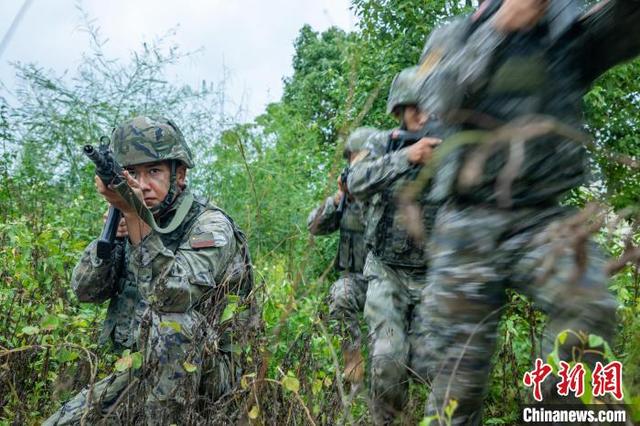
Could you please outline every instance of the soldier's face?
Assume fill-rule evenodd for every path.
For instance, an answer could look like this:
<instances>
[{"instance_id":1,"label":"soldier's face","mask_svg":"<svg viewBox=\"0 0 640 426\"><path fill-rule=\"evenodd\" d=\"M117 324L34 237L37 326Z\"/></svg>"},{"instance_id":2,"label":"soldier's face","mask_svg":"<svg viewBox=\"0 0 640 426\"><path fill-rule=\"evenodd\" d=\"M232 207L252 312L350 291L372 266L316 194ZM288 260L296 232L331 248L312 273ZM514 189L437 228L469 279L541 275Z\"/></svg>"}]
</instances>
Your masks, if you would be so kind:
<instances>
[{"instance_id":1,"label":"soldier's face","mask_svg":"<svg viewBox=\"0 0 640 426\"><path fill-rule=\"evenodd\" d=\"M428 114L422 111L416 106L405 106L403 113L403 122L408 130L413 132L421 130L428 120Z\"/></svg>"},{"instance_id":2,"label":"soldier's face","mask_svg":"<svg viewBox=\"0 0 640 426\"><path fill-rule=\"evenodd\" d=\"M128 172L139 182L143 195L143 201L148 208L152 208L162 203L169 191L170 185L171 168L168 162L158 162L154 163L148 163L127 167ZM185 184L186 174L186 169L183 165L179 165L176 171L176 179L179 190L183 188Z\"/></svg>"}]
</instances>

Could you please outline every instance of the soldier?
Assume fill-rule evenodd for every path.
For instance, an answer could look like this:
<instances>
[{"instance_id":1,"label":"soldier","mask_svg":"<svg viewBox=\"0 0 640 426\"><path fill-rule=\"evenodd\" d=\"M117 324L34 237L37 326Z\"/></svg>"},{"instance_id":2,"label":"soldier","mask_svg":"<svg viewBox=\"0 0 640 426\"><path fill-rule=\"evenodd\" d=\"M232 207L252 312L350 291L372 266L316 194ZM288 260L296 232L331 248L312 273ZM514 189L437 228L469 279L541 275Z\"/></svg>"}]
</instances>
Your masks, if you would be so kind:
<instances>
[{"instance_id":1,"label":"soldier","mask_svg":"<svg viewBox=\"0 0 640 426\"><path fill-rule=\"evenodd\" d=\"M342 352L345 363L345 378L352 383L361 383L364 375L364 361L361 354L361 332L359 322L359 315L363 310L367 288L367 283L362 274L366 253L364 238L365 222L365 204L355 200L348 193L346 184L343 180L344 172L338 180L338 190L335 195L327 198L323 204L312 211L308 218L307 225L310 233L314 235L326 235L339 230L340 236L336 267L341 276L332 286L330 292L330 316L341 329L338 334L343 338ZM344 148L344 156L351 166L361 151L367 139L376 129L365 127L357 128L349 137Z\"/></svg>"},{"instance_id":2,"label":"soldier","mask_svg":"<svg viewBox=\"0 0 640 426\"><path fill-rule=\"evenodd\" d=\"M406 147L397 136L397 132L378 132L370 138L370 148L364 152L364 158L352 166L348 179L348 189L356 198L371 202L370 219L367 224L366 237L370 250L366 260L364 271L368 284L364 313L370 334L371 378L371 406L374 422L378 424L389 424L401 412L406 401L413 344L410 337L414 306L418 301L425 279L427 264L424 240L416 240L410 236L396 201L397 192L414 178L421 165L427 162L440 139L423 137ZM415 80L417 67L402 70L391 84L388 101L388 112L393 113L400 122L402 131L418 132L424 129L430 119L429 115L417 106L418 102ZM435 206L422 203L422 226L430 229Z\"/></svg>"},{"instance_id":3,"label":"soldier","mask_svg":"<svg viewBox=\"0 0 640 426\"><path fill-rule=\"evenodd\" d=\"M173 122L166 119L140 116L124 123L112 132L114 158L127 170L123 174L129 186L151 211L160 226L178 225L174 231L163 234L152 230L119 194L96 177L96 189L112 206L120 210L123 216L118 232L118 241L109 260L97 258L95 240L86 248L73 272L72 287L81 302L98 303L110 301L100 343L110 342L116 351L142 352L144 361L141 369L114 373L75 396L46 421L46 425L78 424L86 413L94 421L113 410L120 399L141 398L148 424L169 424L178 422L200 394L214 400L232 389L238 369L230 348L232 335L218 329L219 315L224 309L228 293L246 297L252 286L251 264L245 237L226 213L203 199L194 196L186 184L187 169L193 167L192 155L181 132Z\"/></svg>"},{"instance_id":4,"label":"soldier","mask_svg":"<svg viewBox=\"0 0 640 426\"><path fill-rule=\"evenodd\" d=\"M557 334L569 328L582 337L593 333L609 340L614 335L617 301L607 290L604 255L583 230L577 231L567 221L575 212L558 202L570 190L586 182L587 164L585 146L567 137L567 127L581 129L581 101L593 81L607 69L636 55L640 49L640 1L616 0L600 2L588 14L559 19L568 9L555 13L548 9L568 2L528 0L485 1L476 13L441 29L427 42L421 72L426 84L421 88L421 105L459 124L459 128L478 141L505 122L512 125L501 130L512 142L482 146L467 143L445 158L438 169L432 195L436 199L447 198L447 203L438 213L432 239L430 272L418 311L421 347L418 371L436 373L427 405L427 415L436 416L455 399L454 425L481 424L481 409L495 346L500 315L507 300L506 289L520 289L550 316L542 359L546 359ZM589 347L587 339L570 333L559 349L560 359L571 360L573 354L589 349L582 361L592 361L603 346ZM546 380L548 402L557 397L553 380Z\"/></svg>"}]
</instances>

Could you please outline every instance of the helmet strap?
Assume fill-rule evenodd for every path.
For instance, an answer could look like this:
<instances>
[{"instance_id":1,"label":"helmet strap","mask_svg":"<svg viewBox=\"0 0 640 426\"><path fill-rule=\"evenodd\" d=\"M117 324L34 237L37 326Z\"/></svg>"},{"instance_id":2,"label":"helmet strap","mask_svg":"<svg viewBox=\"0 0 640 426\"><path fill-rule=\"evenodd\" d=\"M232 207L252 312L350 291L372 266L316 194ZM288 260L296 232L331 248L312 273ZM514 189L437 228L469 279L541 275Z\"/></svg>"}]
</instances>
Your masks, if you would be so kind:
<instances>
[{"instance_id":1,"label":"helmet strap","mask_svg":"<svg viewBox=\"0 0 640 426\"><path fill-rule=\"evenodd\" d=\"M161 203L154 207L150 208L151 212L155 215L162 213L170 206L172 205L175 200L178 193L177 180L177 160L170 160L170 179L168 192L164 199Z\"/></svg>"}]
</instances>

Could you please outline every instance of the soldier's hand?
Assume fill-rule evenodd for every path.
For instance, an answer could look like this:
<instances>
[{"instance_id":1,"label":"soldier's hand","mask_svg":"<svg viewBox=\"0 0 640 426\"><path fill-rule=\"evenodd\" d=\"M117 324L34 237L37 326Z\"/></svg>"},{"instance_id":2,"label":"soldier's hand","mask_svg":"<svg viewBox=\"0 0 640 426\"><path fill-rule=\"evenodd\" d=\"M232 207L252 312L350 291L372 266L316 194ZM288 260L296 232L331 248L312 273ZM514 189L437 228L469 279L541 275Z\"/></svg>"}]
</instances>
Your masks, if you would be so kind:
<instances>
[{"instance_id":1,"label":"soldier's hand","mask_svg":"<svg viewBox=\"0 0 640 426\"><path fill-rule=\"evenodd\" d=\"M128 231L125 219L124 217L121 217L120 220L117 230L116 235L117 238L123 238L128 236ZM104 213L103 218L104 222L106 223L106 222L108 215L108 211Z\"/></svg>"},{"instance_id":2,"label":"soldier's hand","mask_svg":"<svg viewBox=\"0 0 640 426\"><path fill-rule=\"evenodd\" d=\"M434 148L441 143L441 139L436 138L424 137L417 142L413 144L407 148L407 157L408 161L412 164L425 164L430 161L433 153Z\"/></svg>"},{"instance_id":3,"label":"soldier's hand","mask_svg":"<svg viewBox=\"0 0 640 426\"><path fill-rule=\"evenodd\" d=\"M126 180L128 185L132 190L134 193L138 198L138 199L144 203L144 197L142 189L140 183L131 175L129 171L125 170L124 172L123 170L123 176Z\"/></svg>"},{"instance_id":4,"label":"soldier's hand","mask_svg":"<svg viewBox=\"0 0 640 426\"><path fill-rule=\"evenodd\" d=\"M128 213L131 214L137 214L132 206L129 205L122 196L110 187L105 185L99 177L95 175L95 182L96 188L100 194L104 197L106 201L125 215ZM142 190L138 181L133 178L128 171L124 171L123 176L126 180L129 186L142 203L144 203Z\"/></svg>"},{"instance_id":5,"label":"soldier's hand","mask_svg":"<svg viewBox=\"0 0 640 426\"><path fill-rule=\"evenodd\" d=\"M504 0L495 16L494 27L501 32L508 33L519 31L525 31L533 28L544 15L546 11L549 0Z\"/></svg>"},{"instance_id":6,"label":"soldier's hand","mask_svg":"<svg viewBox=\"0 0 640 426\"><path fill-rule=\"evenodd\" d=\"M115 208L123 212L130 207L126 202L117 192L106 186L98 176L95 176L95 183L97 191L102 195L107 202Z\"/></svg>"}]
</instances>

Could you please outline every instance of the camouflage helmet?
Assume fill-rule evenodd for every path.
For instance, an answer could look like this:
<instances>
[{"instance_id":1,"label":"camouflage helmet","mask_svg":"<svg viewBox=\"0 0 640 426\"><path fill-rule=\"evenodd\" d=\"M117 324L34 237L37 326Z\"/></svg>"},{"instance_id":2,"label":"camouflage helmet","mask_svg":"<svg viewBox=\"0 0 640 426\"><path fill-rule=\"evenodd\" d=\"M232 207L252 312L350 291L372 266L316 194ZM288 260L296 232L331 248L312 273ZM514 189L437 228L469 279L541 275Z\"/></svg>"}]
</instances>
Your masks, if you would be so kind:
<instances>
[{"instance_id":1,"label":"camouflage helmet","mask_svg":"<svg viewBox=\"0 0 640 426\"><path fill-rule=\"evenodd\" d=\"M180 160L188 169L193 167L192 155L181 131L171 120L165 118L138 116L122 124L113 130L111 137L115 159L124 167L146 163L170 160Z\"/></svg>"},{"instance_id":2,"label":"camouflage helmet","mask_svg":"<svg viewBox=\"0 0 640 426\"><path fill-rule=\"evenodd\" d=\"M346 141L343 153L344 157L348 158L349 154L360 151L363 149L367 140L371 135L377 131L375 128L369 127L359 127L352 132Z\"/></svg>"},{"instance_id":3,"label":"camouflage helmet","mask_svg":"<svg viewBox=\"0 0 640 426\"><path fill-rule=\"evenodd\" d=\"M418 66L414 66L402 70L401 72L396 75L391 85L388 98L387 107L387 113L392 113L397 106L413 105L417 105L419 101L419 97L417 81L417 76Z\"/></svg>"}]
</instances>

